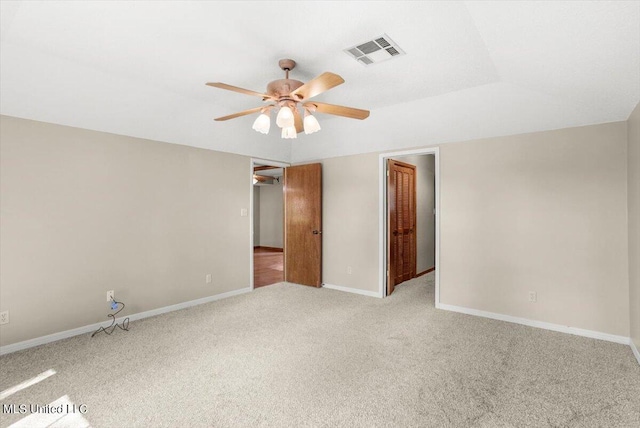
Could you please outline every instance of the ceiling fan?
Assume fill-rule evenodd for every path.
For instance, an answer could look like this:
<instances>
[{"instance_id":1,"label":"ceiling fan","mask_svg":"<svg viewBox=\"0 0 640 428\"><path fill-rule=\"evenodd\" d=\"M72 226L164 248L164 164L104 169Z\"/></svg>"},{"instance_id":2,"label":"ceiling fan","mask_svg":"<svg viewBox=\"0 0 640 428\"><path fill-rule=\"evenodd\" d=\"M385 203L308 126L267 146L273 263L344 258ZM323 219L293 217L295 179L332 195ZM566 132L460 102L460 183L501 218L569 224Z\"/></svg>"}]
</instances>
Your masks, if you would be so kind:
<instances>
[{"instance_id":1,"label":"ceiling fan","mask_svg":"<svg viewBox=\"0 0 640 428\"><path fill-rule=\"evenodd\" d=\"M363 120L369 116L369 111L360 109L311 101L309 99L343 83L344 79L338 75L330 72L324 73L306 83L289 78L289 72L295 68L296 62L290 59L283 59L278 62L280 67L285 73L285 79L274 80L267 85L266 93L261 93L218 82L208 83L206 85L262 98L263 102L271 103L266 106L258 107L214 119L219 122L259 112L261 113L253 124L253 129L266 135L270 128L270 119L269 114L271 110L277 109L276 125L282 129L281 134L282 138L297 138L297 133L304 131L307 135L322 129L312 113L323 113ZM300 109L304 111L304 119L301 118Z\"/></svg>"}]
</instances>

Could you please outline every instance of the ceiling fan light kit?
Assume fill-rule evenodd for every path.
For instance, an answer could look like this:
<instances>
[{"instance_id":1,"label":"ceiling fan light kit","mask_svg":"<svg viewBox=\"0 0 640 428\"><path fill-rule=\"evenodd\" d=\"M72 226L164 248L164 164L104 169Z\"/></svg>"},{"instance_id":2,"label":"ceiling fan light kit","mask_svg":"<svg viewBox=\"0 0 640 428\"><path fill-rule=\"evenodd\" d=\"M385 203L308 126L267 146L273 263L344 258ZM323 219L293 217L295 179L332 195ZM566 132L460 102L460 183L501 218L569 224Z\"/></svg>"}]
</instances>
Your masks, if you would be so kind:
<instances>
[{"instance_id":1,"label":"ceiling fan light kit","mask_svg":"<svg viewBox=\"0 0 640 428\"><path fill-rule=\"evenodd\" d=\"M270 82L267 86L267 93L261 93L218 82L212 83L206 85L249 95L260 97L266 102L272 102L268 106L255 108L217 118L216 121L223 121L259 112L260 114L251 127L258 132L268 134L270 127L270 110L278 106L279 110L276 119L276 124L281 130L281 138L286 139L297 138L297 133L304 131L307 135L321 130L320 124L312 112L318 112L363 120L369 116L369 111L365 110L317 102L309 103L307 100L343 83L344 79L337 74L326 72L306 83L289 78L289 73L296 65L295 61L288 59L279 60L279 66L285 73L285 79L281 79ZM301 107L304 111L304 120L302 120L300 112Z\"/></svg>"},{"instance_id":2,"label":"ceiling fan light kit","mask_svg":"<svg viewBox=\"0 0 640 428\"><path fill-rule=\"evenodd\" d=\"M321 130L320 124L319 123L316 118L312 115L305 108L305 115L303 123L304 127L305 134L310 134Z\"/></svg>"},{"instance_id":3,"label":"ceiling fan light kit","mask_svg":"<svg viewBox=\"0 0 640 428\"><path fill-rule=\"evenodd\" d=\"M284 127L282 128L281 137L284 139L292 139L297 138L297 132L295 127L293 126L289 126L291 127Z\"/></svg>"},{"instance_id":4,"label":"ceiling fan light kit","mask_svg":"<svg viewBox=\"0 0 640 428\"><path fill-rule=\"evenodd\" d=\"M281 128L294 127L294 115L292 110L288 106L284 105L280 107L280 109L277 115L276 122L277 126Z\"/></svg>"},{"instance_id":5,"label":"ceiling fan light kit","mask_svg":"<svg viewBox=\"0 0 640 428\"><path fill-rule=\"evenodd\" d=\"M261 113L256 120L255 120L252 128L256 131L264 134L268 134L270 127L270 118L267 114L263 113Z\"/></svg>"}]
</instances>

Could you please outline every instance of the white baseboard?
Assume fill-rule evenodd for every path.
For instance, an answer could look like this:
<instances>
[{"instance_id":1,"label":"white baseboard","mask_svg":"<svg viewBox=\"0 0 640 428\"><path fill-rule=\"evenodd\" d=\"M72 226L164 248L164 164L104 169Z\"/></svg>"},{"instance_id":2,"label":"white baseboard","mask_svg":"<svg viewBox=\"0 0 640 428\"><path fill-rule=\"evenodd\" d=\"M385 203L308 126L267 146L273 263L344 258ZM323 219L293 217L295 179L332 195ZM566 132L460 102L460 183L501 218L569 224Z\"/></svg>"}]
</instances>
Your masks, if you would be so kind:
<instances>
[{"instance_id":1,"label":"white baseboard","mask_svg":"<svg viewBox=\"0 0 640 428\"><path fill-rule=\"evenodd\" d=\"M364 290L347 287L342 286L323 283L323 288L325 288L337 290L366 296L379 298L381 297L378 292Z\"/></svg>"},{"instance_id":2,"label":"white baseboard","mask_svg":"<svg viewBox=\"0 0 640 428\"><path fill-rule=\"evenodd\" d=\"M638 362L639 365L640 363L640 353L633 340L630 340L630 346L636 359Z\"/></svg>"},{"instance_id":3,"label":"white baseboard","mask_svg":"<svg viewBox=\"0 0 640 428\"><path fill-rule=\"evenodd\" d=\"M101 326L107 325L108 321L101 322L40 337L4 346L0 346L0 355L8 354L14 352L79 335L95 331ZM122 322L122 320L128 317L130 321L134 321L190 307L223 299L253 291L248 287L198 299L134 314L117 318L116 322Z\"/></svg>"},{"instance_id":4,"label":"white baseboard","mask_svg":"<svg viewBox=\"0 0 640 428\"><path fill-rule=\"evenodd\" d=\"M533 320L479 310L440 303L435 306L439 309L456 312L493 319L539 328L554 331L565 333L622 344L627 345L631 343L630 337L621 336L573 327Z\"/></svg>"}]
</instances>

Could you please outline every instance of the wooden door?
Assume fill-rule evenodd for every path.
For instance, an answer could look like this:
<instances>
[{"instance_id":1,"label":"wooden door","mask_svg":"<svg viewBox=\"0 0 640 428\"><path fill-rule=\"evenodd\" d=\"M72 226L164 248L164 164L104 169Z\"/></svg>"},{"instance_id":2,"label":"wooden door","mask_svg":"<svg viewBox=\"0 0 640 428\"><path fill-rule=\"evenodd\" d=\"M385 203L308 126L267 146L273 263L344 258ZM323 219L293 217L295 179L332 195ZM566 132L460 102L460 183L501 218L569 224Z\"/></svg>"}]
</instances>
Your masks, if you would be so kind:
<instances>
[{"instance_id":1,"label":"wooden door","mask_svg":"<svg viewBox=\"0 0 640 428\"><path fill-rule=\"evenodd\" d=\"M284 228L285 250L285 260L284 265L285 281L300 284L317 287L321 287L322 225L322 183L321 164L317 163L285 168L284 179L284 208L285 224Z\"/></svg>"},{"instance_id":2,"label":"wooden door","mask_svg":"<svg viewBox=\"0 0 640 428\"><path fill-rule=\"evenodd\" d=\"M416 199L415 166L390 159L388 163L387 201L388 209L388 263L387 296L393 292L394 286L416 276Z\"/></svg>"}]
</instances>

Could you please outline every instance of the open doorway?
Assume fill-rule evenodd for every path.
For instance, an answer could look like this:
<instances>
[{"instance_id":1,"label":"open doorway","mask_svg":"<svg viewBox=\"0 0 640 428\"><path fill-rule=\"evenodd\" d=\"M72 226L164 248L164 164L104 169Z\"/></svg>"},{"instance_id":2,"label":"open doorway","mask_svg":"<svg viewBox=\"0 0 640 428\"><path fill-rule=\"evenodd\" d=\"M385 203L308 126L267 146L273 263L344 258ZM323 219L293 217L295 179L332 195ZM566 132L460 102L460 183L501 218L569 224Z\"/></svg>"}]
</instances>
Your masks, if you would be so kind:
<instances>
[{"instance_id":1,"label":"open doorway","mask_svg":"<svg viewBox=\"0 0 640 428\"><path fill-rule=\"evenodd\" d=\"M284 281L284 259L283 226L284 222L283 205L283 177L285 164L273 162L253 160L252 165L252 229L252 251L251 266L252 288L257 288L277 283Z\"/></svg>"},{"instance_id":2,"label":"open doorway","mask_svg":"<svg viewBox=\"0 0 640 428\"><path fill-rule=\"evenodd\" d=\"M320 163L316 163L293 166L280 162L252 159L251 165L250 220L250 289L283 281L290 283L316 287L321 287L322 265L322 169ZM263 281L262 274L267 274ZM266 267L266 272L260 270Z\"/></svg>"},{"instance_id":3,"label":"open doorway","mask_svg":"<svg viewBox=\"0 0 640 428\"><path fill-rule=\"evenodd\" d=\"M435 166L434 155L427 154L392 157L387 160L388 177L387 182L387 214L389 243L388 254L389 275L387 281L387 295L391 295L395 287L407 281L435 270Z\"/></svg>"},{"instance_id":4,"label":"open doorway","mask_svg":"<svg viewBox=\"0 0 640 428\"><path fill-rule=\"evenodd\" d=\"M437 268L439 260L439 155L437 148L380 154L380 264L381 268L380 295L384 297L393 293L395 287L411 279L430 274L435 276L435 303L437 308L439 301L439 273Z\"/></svg>"}]
</instances>

